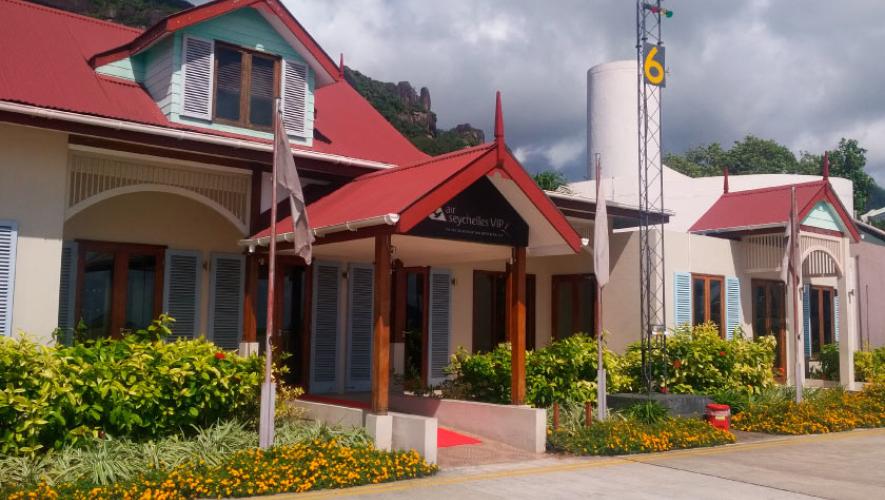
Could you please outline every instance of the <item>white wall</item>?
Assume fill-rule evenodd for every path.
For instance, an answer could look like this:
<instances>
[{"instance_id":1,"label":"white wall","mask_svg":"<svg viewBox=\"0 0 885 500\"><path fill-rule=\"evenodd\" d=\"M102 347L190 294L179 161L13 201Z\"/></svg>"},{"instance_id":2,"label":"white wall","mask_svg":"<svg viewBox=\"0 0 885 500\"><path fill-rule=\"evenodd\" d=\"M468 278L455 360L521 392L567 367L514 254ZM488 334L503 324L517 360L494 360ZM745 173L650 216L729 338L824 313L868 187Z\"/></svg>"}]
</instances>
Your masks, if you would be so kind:
<instances>
[{"instance_id":1,"label":"white wall","mask_svg":"<svg viewBox=\"0 0 885 500\"><path fill-rule=\"evenodd\" d=\"M26 332L47 343L57 323L59 285L65 193L65 178L67 155L67 134L58 133L0 123L0 219L14 220L19 226L12 318L13 332Z\"/></svg>"}]
</instances>

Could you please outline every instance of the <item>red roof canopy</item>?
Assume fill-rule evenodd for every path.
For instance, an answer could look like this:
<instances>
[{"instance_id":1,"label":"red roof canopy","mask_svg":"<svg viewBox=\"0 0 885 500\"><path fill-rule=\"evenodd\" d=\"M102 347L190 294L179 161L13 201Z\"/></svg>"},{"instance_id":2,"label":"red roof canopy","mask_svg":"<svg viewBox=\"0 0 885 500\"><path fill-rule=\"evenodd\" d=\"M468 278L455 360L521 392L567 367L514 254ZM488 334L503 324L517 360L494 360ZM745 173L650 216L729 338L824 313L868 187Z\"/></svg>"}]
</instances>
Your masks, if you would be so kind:
<instances>
[{"instance_id":1,"label":"red roof canopy","mask_svg":"<svg viewBox=\"0 0 885 500\"><path fill-rule=\"evenodd\" d=\"M694 224L689 230L695 233L723 233L756 229L774 226L785 226L789 219L791 200L791 189L795 186L799 221L805 218L819 201L828 202L837 212L853 239L859 239L859 234L849 215L827 179L794 185L787 185L724 193Z\"/></svg>"},{"instance_id":2,"label":"red roof canopy","mask_svg":"<svg viewBox=\"0 0 885 500\"><path fill-rule=\"evenodd\" d=\"M363 175L309 206L307 210L312 229L326 228L394 214L399 217L392 231L401 234L406 233L438 208L484 176L497 172L512 180L572 250L577 251L581 248L580 237L562 214L525 171L515 158L508 152L504 154L502 164L498 164L496 143L489 143L439 156L427 161ZM277 223L277 235L293 232L293 219L289 216ZM252 236L252 240L269 237L270 227Z\"/></svg>"},{"instance_id":3,"label":"red roof canopy","mask_svg":"<svg viewBox=\"0 0 885 500\"><path fill-rule=\"evenodd\" d=\"M77 113L181 130L186 130L262 143L271 141L238 134L233 134L169 121L146 91L138 83L97 74L87 61L95 54L125 45L142 35L140 30L18 0L0 0L0 18L3 22L0 37L0 100ZM339 81L317 90L315 96L316 119L314 146L298 148L313 151L392 164L408 164L429 158L404 137L346 82ZM216 8L219 4L245 6L236 2L215 2Z\"/></svg>"}]
</instances>

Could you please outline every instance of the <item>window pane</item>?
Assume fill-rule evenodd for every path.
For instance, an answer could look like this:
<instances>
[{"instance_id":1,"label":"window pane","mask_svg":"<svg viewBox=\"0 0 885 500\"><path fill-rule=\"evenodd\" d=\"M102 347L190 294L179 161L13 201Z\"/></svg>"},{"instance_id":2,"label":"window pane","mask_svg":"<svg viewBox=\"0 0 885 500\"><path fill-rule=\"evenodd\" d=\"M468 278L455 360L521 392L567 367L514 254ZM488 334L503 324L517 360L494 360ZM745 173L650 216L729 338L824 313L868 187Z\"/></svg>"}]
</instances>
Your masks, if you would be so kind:
<instances>
[{"instance_id":1,"label":"window pane","mask_svg":"<svg viewBox=\"0 0 885 500\"><path fill-rule=\"evenodd\" d=\"M811 333L811 341L812 353L820 353L820 316L821 312L819 306L819 294L820 290L812 288L810 295L810 311Z\"/></svg>"},{"instance_id":2,"label":"window pane","mask_svg":"<svg viewBox=\"0 0 885 500\"><path fill-rule=\"evenodd\" d=\"M250 114L249 119L251 124L270 127L272 124L272 118L274 91L274 68L275 64L274 60L252 55L251 81L250 96Z\"/></svg>"},{"instance_id":3,"label":"window pane","mask_svg":"<svg viewBox=\"0 0 885 500\"><path fill-rule=\"evenodd\" d=\"M134 330L147 327L153 319L156 271L156 257L152 255L131 255L129 258L127 278L127 298L126 317L124 328Z\"/></svg>"},{"instance_id":4,"label":"window pane","mask_svg":"<svg viewBox=\"0 0 885 500\"><path fill-rule=\"evenodd\" d=\"M473 352L489 352L493 344L492 335L493 316L494 312L492 276L485 273L474 273L474 319Z\"/></svg>"},{"instance_id":5,"label":"window pane","mask_svg":"<svg viewBox=\"0 0 885 500\"><path fill-rule=\"evenodd\" d=\"M766 322L766 285L757 285L753 287L753 322L754 336L757 337L767 335L771 333L767 327Z\"/></svg>"},{"instance_id":6,"label":"window pane","mask_svg":"<svg viewBox=\"0 0 885 500\"><path fill-rule=\"evenodd\" d=\"M693 325L703 324L706 320L705 315L706 298L705 300L705 280L701 278L693 279L693 295L692 299L693 317Z\"/></svg>"},{"instance_id":7,"label":"window pane","mask_svg":"<svg viewBox=\"0 0 885 500\"><path fill-rule=\"evenodd\" d=\"M215 113L217 117L235 121L240 121L240 105L242 74L242 54L238 51L221 46L216 46L217 69L216 74L216 94Z\"/></svg>"},{"instance_id":8,"label":"window pane","mask_svg":"<svg viewBox=\"0 0 885 500\"><path fill-rule=\"evenodd\" d=\"M573 315L573 283L569 281L559 281L554 284L554 296L556 301L557 329L556 335L560 340L571 336L574 332L572 321Z\"/></svg>"},{"instance_id":9,"label":"window pane","mask_svg":"<svg viewBox=\"0 0 885 500\"><path fill-rule=\"evenodd\" d=\"M829 290L823 290L823 320L824 330L823 334L824 338L824 344L828 344L833 343L833 321L834 319L832 314L833 296L832 292Z\"/></svg>"},{"instance_id":10,"label":"window pane","mask_svg":"<svg viewBox=\"0 0 885 500\"><path fill-rule=\"evenodd\" d=\"M709 300L710 306L710 321L720 326L720 331L722 328L722 319L721 315L722 311L722 281L718 280L710 280L710 296Z\"/></svg>"},{"instance_id":11,"label":"window pane","mask_svg":"<svg viewBox=\"0 0 885 500\"><path fill-rule=\"evenodd\" d=\"M111 312L111 303L114 261L114 255L110 253L87 251L85 257L84 279L81 300L81 317L87 328L86 334L88 338L96 338L109 336L110 332Z\"/></svg>"},{"instance_id":12,"label":"window pane","mask_svg":"<svg viewBox=\"0 0 885 500\"><path fill-rule=\"evenodd\" d=\"M779 333L784 326L783 323L783 318L785 318L785 288L783 284L779 283L772 285L771 290L772 295L771 300L771 322L773 333Z\"/></svg>"}]
</instances>

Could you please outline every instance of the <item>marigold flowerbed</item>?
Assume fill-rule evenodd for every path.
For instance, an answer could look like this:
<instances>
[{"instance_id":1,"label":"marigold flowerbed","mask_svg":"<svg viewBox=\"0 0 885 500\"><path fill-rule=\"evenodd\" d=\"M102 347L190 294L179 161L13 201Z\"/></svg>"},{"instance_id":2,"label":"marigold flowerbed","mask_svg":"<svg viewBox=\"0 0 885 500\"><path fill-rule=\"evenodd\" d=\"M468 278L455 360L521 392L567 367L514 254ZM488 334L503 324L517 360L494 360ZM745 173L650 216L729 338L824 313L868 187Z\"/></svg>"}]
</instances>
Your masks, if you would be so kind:
<instances>
[{"instance_id":1,"label":"marigold flowerbed","mask_svg":"<svg viewBox=\"0 0 885 500\"><path fill-rule=\"evenodd\" d=\"M869 384L862 392L849 392L839 389L828 389L809 392L806 398L800 403L788 400L759 403L750 402L744 410L732 418L732 426L739 430L768 433L796 435L845 431L857 428L885 427L885 383Z\"/></svg>"},{"instance_id":2,"label":"marigold flowerbed","mask_svg":"<svg viewBox=\"0 0 885 500\"><path fill-rule=\"evenodd\" d=\"M370 446L360 447L342 446L334 440L312 442L278 446L266 451L250 449L234 453L218 465L209 465L203 462L187 463L168 471L148 471L134 480L105 487L87 483L65 483L52 486L44 482L31 490L6 492L11 500L36 498L45 499L66 498L85 499L180 499L238 497L345 487L420 477L436 472L436 466L427 464L417 452L386 452L377 450Z\"/></svg>"},{"instance_id":3,"label":"marigold flowerbed","mask_svg":"<svg viewBox=\"0 0 885 500\"><path fill-rule=\"evenodd\" d=\"M595 422L589 427L575 427L553 431L549 437L550 444L556 450L582 455L614 455L666 451L670 450L712 446L733 443L736 439L731 433L718 429L699 419L677 418L666 418L656 423L644 423L633 420L614 419L602 422Z\"/></svg>"}]
</instances>

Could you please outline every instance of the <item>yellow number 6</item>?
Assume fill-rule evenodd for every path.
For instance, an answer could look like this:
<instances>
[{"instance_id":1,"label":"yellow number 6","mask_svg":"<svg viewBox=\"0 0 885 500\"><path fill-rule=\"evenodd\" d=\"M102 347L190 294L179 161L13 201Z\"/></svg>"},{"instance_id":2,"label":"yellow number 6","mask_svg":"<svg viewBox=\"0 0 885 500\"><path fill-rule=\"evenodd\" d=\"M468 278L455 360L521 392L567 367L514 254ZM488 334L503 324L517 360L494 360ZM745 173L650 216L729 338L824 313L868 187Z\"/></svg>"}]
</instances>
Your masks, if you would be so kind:
<instances>
[{"instance_id":1,"label":"yellow number 6","mask_svg":"<svg viewBox=\"0 0 885 500\"><path fill-rule=\"evenodd\" d=\"M648 52L644 62L644 73L648 82L654 85L659 85L663 82L665 73L662 65L655 58L658 53L658 48L654 45Z\"/></svg>"}]
</instances>

